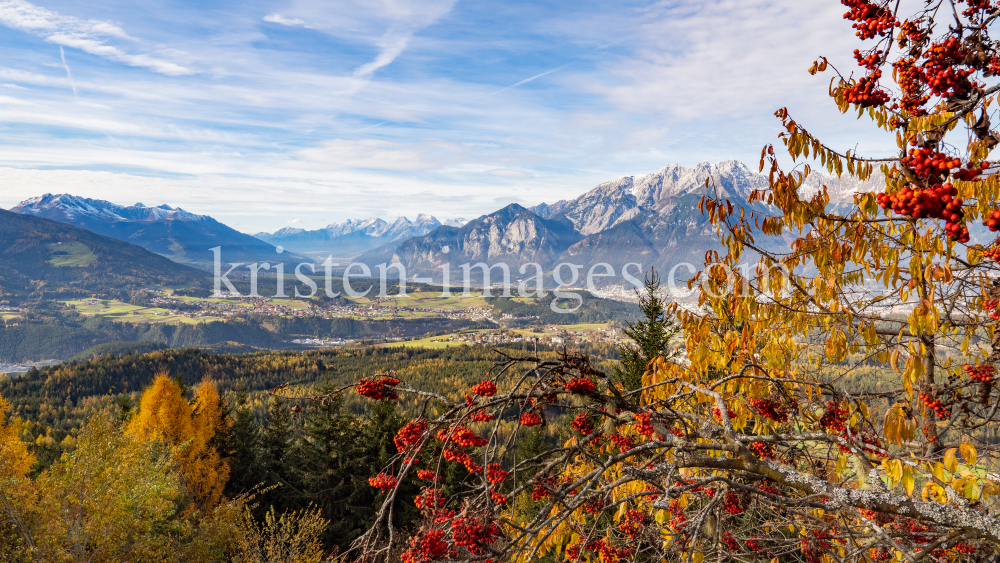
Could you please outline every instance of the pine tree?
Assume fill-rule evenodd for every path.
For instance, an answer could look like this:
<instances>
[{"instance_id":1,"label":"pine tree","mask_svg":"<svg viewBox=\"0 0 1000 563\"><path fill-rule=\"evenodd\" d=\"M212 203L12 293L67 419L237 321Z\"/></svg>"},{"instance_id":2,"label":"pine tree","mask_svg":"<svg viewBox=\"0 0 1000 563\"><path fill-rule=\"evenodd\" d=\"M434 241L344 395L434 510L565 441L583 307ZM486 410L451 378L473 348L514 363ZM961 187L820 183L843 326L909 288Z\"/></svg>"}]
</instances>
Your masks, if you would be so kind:
<instances>
[{"instance_id":1,"label":"pine tree","mask_svg":"<svg viewBox=\"0 0 1000 563\"><path fill-rule=\"evenodd\" d=\"M289 479L290 451L293 444L294 431L291 411L285 400L273 395L261 434L261 467L264 473L265 486L279 486L265 494L259 508L265 512L270 505L274 505L280 512L291 505L292 488Z\"/></svg>"},{"instance_id":2,"label":"pine tree","mask_svg":"<svg viewBox=\"0 0 1000 563\"><path fill-rule=\"evenodd\" d=\"M265 469L262 465L263 458L261 430L247 402L248 397L245 391L240 390L237 394L236 407L226 441L222 448L227 452L230 469L230 478L225 491L227 496L231 498L237 495L248 492L265 481L266 476Z\"/></svg>"},{"instance_id":3,"label":"pine tree","mask_svg":"<svg viewBox=\"0 0 1000 563\"><path fill-rule=\"evenodd\" d=\"M615 379L628 390L639 389L642 385L642 378L648 362L659 356L671 359L676 353L670 349L671 340L682 330L677 321L667 315L666 308L667 303L659 293L661 279L652 268L644 281L644 291L636 291L644 318L634 322L628 322L623 331L625 335L632 339L633 343L624 343L619 346L620 361L615 370Z\"/></svg>"}]
</instances>

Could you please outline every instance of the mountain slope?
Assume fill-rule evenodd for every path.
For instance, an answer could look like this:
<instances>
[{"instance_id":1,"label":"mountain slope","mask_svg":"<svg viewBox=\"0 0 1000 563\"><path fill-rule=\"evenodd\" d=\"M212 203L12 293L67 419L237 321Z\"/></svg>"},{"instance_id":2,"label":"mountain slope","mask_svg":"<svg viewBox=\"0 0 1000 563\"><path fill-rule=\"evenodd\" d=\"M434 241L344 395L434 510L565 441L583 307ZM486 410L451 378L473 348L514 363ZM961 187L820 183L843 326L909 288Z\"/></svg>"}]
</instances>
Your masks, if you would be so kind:
<instances>
[{"instance_id":1,"label":"mountain slope","mask_svg":"<svg viewBox=\"0 0 1000 563\"><path fill-rule=\"evenodd\" d=\"M92 295L127 296L129 291L152 285L182 286L209 285L204 272L175 263L166 258L131 244L93 233L85 229L46 219L0 210L0 300L18 301L63 295Z\"/></svg>"},{"instance_id":2,"label":"mountain slope","mask_svg":"<svg viewBox=\"0 0 1000 563\"><path fill-rule=\"evenodd\" d=\"M503 209L476 219L459 228L442 226L425 236L406 240L396 248L392 261L401 263L409 270L431 273L441 264L448 263L455 267L461 264L483 262L490 264L505 262L513 269L522 264L536 262L545 265L555 259L568 247L579 240L580 236L566 220L543 219L520 205L511 204ZM357 259L365 263L367 255L363 255Z\"/></svg>"},{"instance_id":3,"label":"mountain slope","mask_svg":"<svg viewBox=\"0 0 1000 563\"><path fill-rule=\"evenodd\" d=\"M246 262L274 260L277 256L275 248L267 243L237 231L205 215L198 215L164 205L150 208L139 203L132 206L122 206L110 202L62 194L48 194L22 202L10 210L15 213L45 218L83 228L95 233L131 243L181 263L202 267L211 267L215 256L209 249L222 246L222 258L224 262Z\"/></svg>"}]
</instances>

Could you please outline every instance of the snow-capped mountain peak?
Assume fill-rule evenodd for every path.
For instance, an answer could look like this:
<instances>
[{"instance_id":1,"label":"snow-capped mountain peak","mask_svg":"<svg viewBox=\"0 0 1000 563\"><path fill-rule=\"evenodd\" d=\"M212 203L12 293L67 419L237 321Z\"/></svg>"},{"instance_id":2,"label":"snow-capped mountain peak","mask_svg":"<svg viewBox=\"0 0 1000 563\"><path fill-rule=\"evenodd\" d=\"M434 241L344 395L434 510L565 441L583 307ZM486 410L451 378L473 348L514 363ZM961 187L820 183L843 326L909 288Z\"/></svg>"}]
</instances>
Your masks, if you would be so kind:
<instances>
[{"instance_id":1,"label":"snow-capped mountain peak","mask_svg":"<svg viewBox=\"0 0 1000 563\"><path fill-rule=\"evenodd\" d=\"M148 207L140 203L130 206L123 206L106 201L81 197L70 194L45 194L43 196L27 199L10 210L16 213L44 217L59 220L59 217L68 218L80 218L87 217L112 222L173 221L206 221L206 216L193 214L178 208L162 205L155 207Z\"/></svg>"}]
</instances>

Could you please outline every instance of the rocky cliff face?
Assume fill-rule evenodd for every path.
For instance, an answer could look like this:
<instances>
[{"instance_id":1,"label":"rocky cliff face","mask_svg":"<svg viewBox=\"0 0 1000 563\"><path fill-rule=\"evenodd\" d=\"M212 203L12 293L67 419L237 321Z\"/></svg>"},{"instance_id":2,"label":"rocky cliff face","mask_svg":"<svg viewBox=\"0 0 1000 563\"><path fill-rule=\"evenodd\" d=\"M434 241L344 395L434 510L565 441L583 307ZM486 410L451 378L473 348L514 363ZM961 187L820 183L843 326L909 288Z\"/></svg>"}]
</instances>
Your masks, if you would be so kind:
<instances>
[{"instance_id":1,"label":"rocky cliff face","mask_svg":"<svg viewBox=\"0 0 1000 563\"><path fill-rule=\"evenodd\" d=\"M558 257L567 247L579 240L581 236L568 221L545 219L516 204L512 204L498 211L471 221L461 228L443 226L425 236L407 240L396 248L392 260L403 264L409 269L419 270L437 267L443 263L455 264L485 262L489 264L504 262L513 269L528 262L548 264ZM365 261L364 255L358 260Z\"/></svg>"}]
</instances>

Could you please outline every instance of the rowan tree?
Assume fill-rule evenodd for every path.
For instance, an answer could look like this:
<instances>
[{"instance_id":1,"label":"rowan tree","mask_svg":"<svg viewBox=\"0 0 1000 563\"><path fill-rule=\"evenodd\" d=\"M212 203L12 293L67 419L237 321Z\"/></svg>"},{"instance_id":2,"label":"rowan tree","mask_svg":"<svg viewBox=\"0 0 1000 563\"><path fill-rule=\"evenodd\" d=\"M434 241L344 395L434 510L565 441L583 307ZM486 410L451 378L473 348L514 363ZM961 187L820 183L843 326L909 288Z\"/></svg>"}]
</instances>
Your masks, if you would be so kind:
<instances>
[{"instance_id":1,"label":"rowan tree","mask_svg":"<svg viewBox=\"0 0 1000 563\"><path fill-rule=\"evenodd\" d=\"M686 356L682 361L652 360L638 389L624 387L581 356L567 353L558 361L519 356L499 363L463 400L413 388L392 374L373 375L358 383L355 391L376 401L412 392L438 406L402 428L395 438L399 455L369 482L388 493L379 517L390 524L400 486L415 480L426 484L416 504L425 513L421 529L409 536L379 525L356 542L354 556L368 561L400 559L407 563L454 560L531 561L830 561L996 561L1000 554L995 426L1000 408L994 363L1000 360L1000 284L996 284L1000 245L988 232L1000 230L1000 181L988 159L1000 136L990 128L991 106L1000 87L1000 45L988 35L1000 12L995 0L929 0L907 17L889 0L842 0L862 45L854 53L860 76L838 70L822 56L809 71L834 73L829 92L842 113L851 112L896 135L898 155L877 159L827 146L781 109L782 145L793 161L807 161L785 172L772 145L760 157L770 185L750 196L752 206L707 196L700 205L717 227L727 253L707 255L706 268L692 282L700 287L699 309L680 313ZM884 188L832 202L827 189L805 190L811 162L857 179L883 178ZM519 428L558 424L568 417L575 436L525 460L514 455ZM470 491L451 499L442 495L438 475L448 466L466 469ZM771 252L761 239L779 236L790 242L787 252ZM530 513L513 509L523 497L544 504ZM743 276L737 263L751 255L760 261Z\"/></svg>"}]
</instances>

